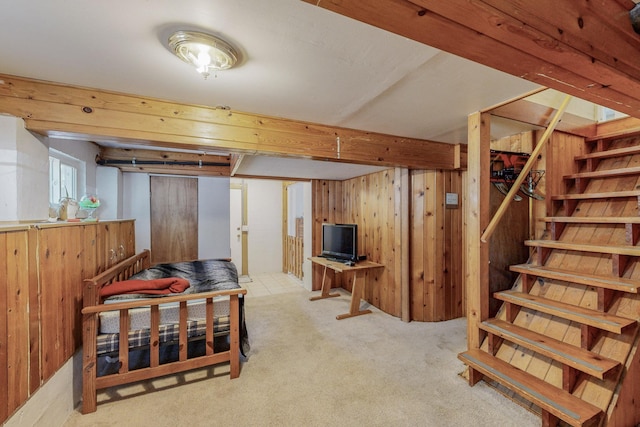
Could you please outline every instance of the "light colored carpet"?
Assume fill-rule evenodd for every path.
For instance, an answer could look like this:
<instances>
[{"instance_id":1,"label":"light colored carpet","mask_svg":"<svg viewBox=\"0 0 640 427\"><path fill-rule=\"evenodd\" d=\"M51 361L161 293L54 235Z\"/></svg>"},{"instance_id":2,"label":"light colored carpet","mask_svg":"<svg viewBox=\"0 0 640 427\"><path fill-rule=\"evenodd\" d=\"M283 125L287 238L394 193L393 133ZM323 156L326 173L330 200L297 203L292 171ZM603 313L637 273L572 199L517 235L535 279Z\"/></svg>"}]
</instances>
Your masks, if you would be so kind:
<instances>
[{"instance_id":1,"label":"light colored carpet","mask_svg":"<svg viewBox=\"0 0 640 427\"><path fill-rule=\"evenodd\" d=\"M349 294L345 292L341 297L311 302L307 291L294 292L246 299L247 322L252 350L238 380L229 380L227 365L128 386L109 389L99 394L98 412L86 415L74 412L65 426L244 426L492 426L540 426L540 418L507 399L482 382L471 388L459 374L465 368L455 355L466 348L465 319L436 323L405 323L374 308L372 314L337 321L334 316L349 311Z\"/></svg>"}]
</instances>

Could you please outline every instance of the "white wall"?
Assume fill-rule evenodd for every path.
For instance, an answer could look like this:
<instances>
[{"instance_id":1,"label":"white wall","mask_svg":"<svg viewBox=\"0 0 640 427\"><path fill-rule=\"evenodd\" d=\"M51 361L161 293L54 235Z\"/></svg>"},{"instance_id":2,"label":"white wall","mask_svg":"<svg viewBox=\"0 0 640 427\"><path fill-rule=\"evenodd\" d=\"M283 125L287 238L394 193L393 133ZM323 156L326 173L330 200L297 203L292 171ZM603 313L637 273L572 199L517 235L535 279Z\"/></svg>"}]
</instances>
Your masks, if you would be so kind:
<instances>
[{"instance_id":1,"label":"white wall","mask_svg":"<svg viewBox=\"0 0 640 427\"><path fill-rule=\"evenodd\" d=\"M303 261L302 265L303 281L303 286L308 290L312 291L312 274L311 263L308 259L312 256L312 250L311 240L312 236L311 217L311 182L299 182L288 186L288 234L294 236L296 232L296 218L304 218L303 240L304 244L303 249Z\"/></svg>"},{"instance_id":2,"label":"white wall","mask_svg":"<svg viewBox=\"0 0 640 427\"><path fill-rule=\"evenodd\" d=\"M282 225L283 221L282 214L282 182L275 180L246 179L247 187L248 245L248 264L249 274L282 272Z\"/></svg>"},{"instance_id":3,"label":"white wall","mask_svg":"<svg viewBox=\"0 0 640 427\"><path fill-rule=\"evenodd\" d=\"M0 116L0 181L2 185L2 191L0 191L0 221L23 221L46 220L48 216L48 189L49 185L48 162L48 147L45 139L40 140L25 129L23 120L18 118L6 116Z\"/></svg>"},{"instance_id":4,"label":"white wall","mask_svg":"<svg viewBox=\"0 0 640 427\"><path fill-rule=\"evenodd\" d=\"M218 177L200 177L198 181L198 227L199 231L198 240L199 247L198 250L199 258L205 259L214 258L227 258L231 257L230 239L230 199L229 195L230 187L230 179Z\"/></svg>"},{"instance_id":5,"label":"white wall","mask_svg":"<svg viewBox=\"0 0 640 427\"><path fill-rule=\"evenodd\" d=\"M97 189L96 194L101 202L98 214L100 219L124 219L123 206L123 182L122 173L119 169L112 167L98 166L96 170L96 185Z\"/></svg>"},{"instance_id":6,"label":"white wall","mask_svg":"<svg viewBox=\"0 0 640 427\"><path fill-rule=\"evenodd\" d=\"M18 220L17 185L17 161L16 138L16 123L17 119L6 116L0 116L0 179L3 184L3 191L0 191L0 221L14 221Z\"/></svg>"},{"instance_id":7,"label":"white wall","mask_svg":"<svg viewBox=\"0 0 640 427\"><path fill-rule=\"evenodd\" d=\"M135 219L135 231L136 253L138 253L144 249L151 249L150 228L150 180L148 174L140 173L123 173L123 191L122 195L123 205L123 212L124 218L131 218Z\"/></svg>"},{"instance_id":8,"label":"white wall","mask_svg":"<svg viewBox=\"0 0 640 427\"><path fill-rule=\"evenodd\" d=\"M287 202L288 210L288 236L296 236L296 218L304 218L304 189L303 187L305 183L301 182L298 182L287 186L288 204Z\"/></svg>"}]
</instances>

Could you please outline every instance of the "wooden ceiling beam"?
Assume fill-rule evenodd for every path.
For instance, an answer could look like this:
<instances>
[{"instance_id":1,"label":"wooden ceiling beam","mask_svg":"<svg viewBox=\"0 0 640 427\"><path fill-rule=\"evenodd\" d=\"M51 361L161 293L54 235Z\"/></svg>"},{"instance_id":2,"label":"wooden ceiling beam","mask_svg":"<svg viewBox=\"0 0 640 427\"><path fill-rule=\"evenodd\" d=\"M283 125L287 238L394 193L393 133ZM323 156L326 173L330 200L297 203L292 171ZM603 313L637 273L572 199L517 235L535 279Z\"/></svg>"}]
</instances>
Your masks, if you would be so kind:
<instances>
[{"instance_id":1,"label":"wooden ceiling beam","mask_svg":"<svg viewBox=\"0 0 640 427\"><path fill-rule=\"evenodd\" d=\"M230 156L231 162L231 167L230 176L235 176L241 164L244 159L244 155L242 154L233 154Z\"/></svg>"},{"instance_id":2,"label":"wooden ceiling beam","mask_svg":"<svg viewBox=\"0 0 640 427\"><path fill-rule=\"evenodd\" d=\"M521 99L508 104L505 104L488 111L491 115L532 125L543 128L548 126L557 109L523 99ZM564 112L562 119L556 127L557 130L586 137L593 137L596 133L597 127L594 121L569 113Z\"/></svg>"},{"instance_id":3,"label":"wooden ceiling beam","mask_svg":"<svg viewBox=\"0 0 640 427\"><path fill-rule=\"evenodd\" d=\"M461 152L451 144L363 131L258 115L211 107L182 104L136 96L33 80L14 76L0 75L0 112L23 118L28 130L51 137L87 140L98 143L117 142L137 145L241 154L264 154L414 169L455 169L457 165L466 164L466 160L454 158Z\"/></svg>"},{"instance_id":4,"label":"wooden ceiling beam","mask_svg":"<svg viewBox=\"0 0 640 427\"><path fill-rule=\"evenodd\" d=\"M630 115L640 118L640 36L632 31L628 11L634 4L630 1L624 1L542 0L516 0L507 2L496 0L378 0L367 2L350 2L339 0L301 0L493 68Z\"/></svg>"}]
</instances>

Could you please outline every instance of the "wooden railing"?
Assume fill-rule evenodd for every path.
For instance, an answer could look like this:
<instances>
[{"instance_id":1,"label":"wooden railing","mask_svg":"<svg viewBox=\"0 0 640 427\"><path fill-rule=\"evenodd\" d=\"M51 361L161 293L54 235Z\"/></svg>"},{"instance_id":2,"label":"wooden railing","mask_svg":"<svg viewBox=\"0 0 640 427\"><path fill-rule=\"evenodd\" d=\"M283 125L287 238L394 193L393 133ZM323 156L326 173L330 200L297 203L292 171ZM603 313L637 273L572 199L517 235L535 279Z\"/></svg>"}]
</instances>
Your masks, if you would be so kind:
<instances>
[{"instance_id":1,"label":"wooden railing","mask_svg":"<svg viewBox=\"0 0 640 427\"><path fill-rule=\"evenodd\" d=\"M303 237L287 236L285 252L286 256L286 272L292 274L299 279L302 279L303 275L302 269L303 259Z\"/></svg>"}]
</instances>

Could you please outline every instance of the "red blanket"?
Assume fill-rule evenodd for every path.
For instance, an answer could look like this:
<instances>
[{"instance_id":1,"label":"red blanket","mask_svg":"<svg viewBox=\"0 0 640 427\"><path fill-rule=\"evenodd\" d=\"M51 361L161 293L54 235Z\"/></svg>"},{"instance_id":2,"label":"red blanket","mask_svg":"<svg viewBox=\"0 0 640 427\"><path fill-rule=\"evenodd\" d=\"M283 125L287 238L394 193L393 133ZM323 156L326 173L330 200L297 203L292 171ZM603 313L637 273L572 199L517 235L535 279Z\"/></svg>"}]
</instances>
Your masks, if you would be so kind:
<instances>
[{"instance_id":1,"label":"red blanket","mask_svg":"<svg viewBox=\"0 0 640 427\"><path fill-rule=\"evenodd\" d=\"M116 282L102 287L100 291L100 297L106 297L121 294L141 294L162 295L174 293L180 293L190 287L189 281L182 278L171 277L149 280L131 280Z\"/></svg>"}]
</instances>

